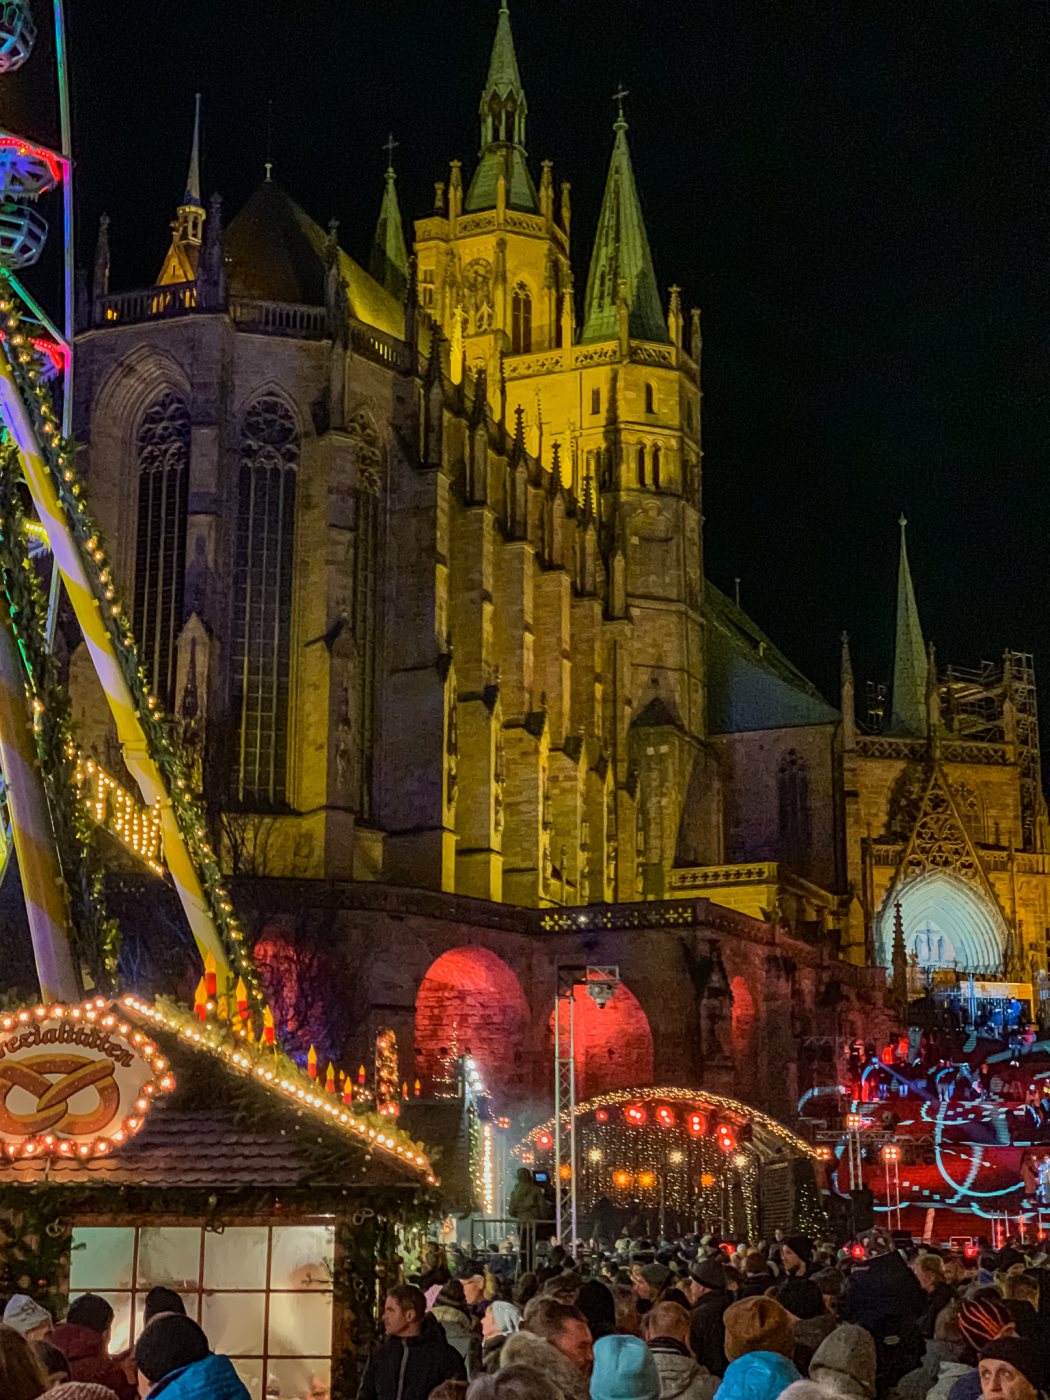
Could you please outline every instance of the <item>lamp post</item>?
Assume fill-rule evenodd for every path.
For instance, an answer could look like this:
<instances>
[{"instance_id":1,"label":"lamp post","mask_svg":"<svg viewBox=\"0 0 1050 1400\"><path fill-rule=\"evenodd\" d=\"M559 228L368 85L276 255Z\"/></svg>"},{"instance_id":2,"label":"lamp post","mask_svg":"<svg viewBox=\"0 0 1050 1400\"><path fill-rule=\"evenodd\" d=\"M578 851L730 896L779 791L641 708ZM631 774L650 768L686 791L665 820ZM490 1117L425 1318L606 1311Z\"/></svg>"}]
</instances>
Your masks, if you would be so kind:
<instances>
[{"instance_id":1,"label":"lamp post","mask_svg":"<svg viewBox=\"0 0 1050 1400\"><path fill-rule=\"evenodd\" d=\"M887 1210L887 1219L892 1229L895 1216L897 1231L901 1229L900 1182L899 1175L900 1147L894 1143L886 1143L882 1148L881 1154L885 1170Z\"/></svg>"},{"instance_id":2,"label":"lamp post","mask_svg":"<svg viewBox=\"0 0 1050 1400\"><path fill-rule=\"evenodd\" d=\"M559 1241L564 1245L564 1228L567 1221L570 1232L569 1250L574 1252L577 1235L577 1160L575 1053L575 988L581 981L585 986L586 992L601 1010L608 1004L620 983L619 966L573 965L557 965L557 987L554 1011L555 1091L554 1134L555 1162L555 1228ZM564 1003L567 1008L567 1034L562 1033L561 1010Z\"/></svg>"},{"instance_id":3,"label":"lamp post","mask_svg":"<svg viewBox=\"0 0 1050 1400\"><path fill-rule=\"evenodd\" d=\"M846 1115L847 1143L849 1158L849 1175L851 1192L860 1188L863 1184L863 1163L860 1133L865 1124L864 1116L859 1113L851 1112Z\"/></svg>"}]
</instances>

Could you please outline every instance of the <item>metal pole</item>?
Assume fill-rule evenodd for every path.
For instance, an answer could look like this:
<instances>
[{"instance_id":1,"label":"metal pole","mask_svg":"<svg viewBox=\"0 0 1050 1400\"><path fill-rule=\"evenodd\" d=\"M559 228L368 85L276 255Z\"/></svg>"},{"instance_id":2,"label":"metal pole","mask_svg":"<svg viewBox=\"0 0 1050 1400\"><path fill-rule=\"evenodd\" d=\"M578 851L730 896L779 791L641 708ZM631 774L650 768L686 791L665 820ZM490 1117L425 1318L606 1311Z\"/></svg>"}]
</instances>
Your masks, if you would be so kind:
<instances>
[{"instance_id":1,"label":"metal pole","mask_svg":"<svg viewBox=\"0 0 1050 1400\"><path fill-rule=\"evenodd\" d=\"M574 987L570 984L569 993L569 1062L568 1067L570 1199L570 1218L571 1226L570 1253L574 1254L578 1235L577 1222L577 1149L575 1099L575 1002Z\"/></svg>"},{"instance_id":2,"label":"metal pole","mask_svg":"<svg viewBox=\"0 0 1050 1400\"><path fill-rule=\"evenodd\" d=\"M561 1172L562 1161L561 1138L561 1086L562 1072L560 1015L561 999L560 977L556 986L556 995L554 1011L554 1046L555 1052L554 1075L554 1106L555 1174L554 1188L555 1202L555 1235L562 1244L562 1195Z\"/></svg>"},{"instance_id":3,"label":"metal pole","mask_svg":"<svg viewBox=\"0 0 1050 1400\"><path fill-rule=\"evenodd\" d=\"M59 864L51 816L42 782L26 704L24 674L7 609L0 609L0 760L6 784L14 845L18 862L42 1001L76 1002L83 995L73 958L70 936L70 914Z\"/></svg>"}]
</instances>

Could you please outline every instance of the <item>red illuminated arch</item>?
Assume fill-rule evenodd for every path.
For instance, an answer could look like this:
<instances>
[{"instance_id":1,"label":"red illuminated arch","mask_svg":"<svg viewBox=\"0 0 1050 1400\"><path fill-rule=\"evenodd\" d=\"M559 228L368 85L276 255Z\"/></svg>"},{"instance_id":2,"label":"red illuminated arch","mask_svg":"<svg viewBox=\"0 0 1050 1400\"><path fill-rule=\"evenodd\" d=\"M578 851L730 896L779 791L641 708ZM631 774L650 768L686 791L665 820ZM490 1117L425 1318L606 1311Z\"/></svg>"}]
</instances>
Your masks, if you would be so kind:
<instances>
[{"instance_id":1,"label":"red illuminated arch","mask_svg":"<svg viewBox=\"0 0 1050 1400\"><path fill-rule=\"evenodd\" d=\"M523 1048L528 1017L527 1003L518 978L502 959L483 947L460 947L444 953L430 966L422 982L416 1000L415 1031L416 1069L424 1095L440 1090L448 1079L450 1065L460 1056L469 1055L476 1062L486 1088L500 1091L501 1096L524 1086Z\"/></svg>"},{"instance_id":2,"label":"red illuminated arch","mask_svg":"<svg viewBox=\"0 0 1050 1400\"><path fill-rule=\"evenodd\" d=\"M651 1083L653 1075L653 1037L647 1016L633 993L621 982L609 1003L600 1009L587 993L584 983L575 986L575 1057L577 1101L599 1094L631 1085ZM561 1033L568 1041L568 1010L566 1001L560 1001ZM553 1048L553 1011L549 1021L550 1044Z\"/></svg>"}]
</instances>

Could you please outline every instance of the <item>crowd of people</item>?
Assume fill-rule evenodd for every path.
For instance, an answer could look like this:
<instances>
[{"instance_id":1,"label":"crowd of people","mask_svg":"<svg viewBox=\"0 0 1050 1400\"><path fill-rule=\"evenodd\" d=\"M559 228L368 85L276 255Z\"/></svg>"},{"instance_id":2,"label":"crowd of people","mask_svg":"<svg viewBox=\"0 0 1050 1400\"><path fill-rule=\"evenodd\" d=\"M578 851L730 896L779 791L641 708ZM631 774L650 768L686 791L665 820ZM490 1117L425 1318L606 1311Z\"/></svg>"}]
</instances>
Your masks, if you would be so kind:
<instances>
[{"instance_id":1,"label":"crowd of people","mask_svg":"<svg viewBox=\"0 0 1050 1400\"><path fill-rule=\"evenodd\" d=\"M433 1248L420 1274L388 1291L384 1313L385 1337L367 1363L357 1400L1043 1400L1050 1374L1050 1321L1040 1311L1042 1272L1019 1246L971 1255L929 1246L900 1250L890 1237L876 1232L848 1251L795 1234L752 1246L694 1237L677 1243L620 1240L614 1253L592 1258L586 1267L557 1248L544 1268L506 1280L469 1258L453 1266Z\"/></svg>"},{"instance_id":2,"label":"crowd of people","mask_svg":"<svg viewBox=\"0 0 1050 1400\"><path fill-rule=\"evenodd\" d=\"M1050 1376L1050 1319L1042 1311L1045 1255L1027 1256L1021 1244L990 1252L899 1247L879 1232L846 1250L795 1233L755 1246L696 1236L672 1244L620 1238L614 1250L578 1262L557 1247L538 1270L501 1278L487 1263L464 1257L453 1264L435 1244L425 1254L420 1272L386 1292L382 1321L385 1335L365 1362L357 1400L828 1400L1045 1400ZM174 1291L155 1287L146 1298L144 1324L130 1353L110 1354L113 1309L97 1294L78 1295L60 1324L27 1294L8 1299L0 1326L0 1400L252 1400L229 1357L216 1355Z\"/></svg>"},{"instance_id":3,"label":"crowd of people","mask_svg":"<svg viewBox=\"0 0 1050 1400\"><path fill-rule=\"evenodd\" d=\"M251 1400L230 1359L211 1352L205 1332L186 1315L183 1300L175 1291L158 1286L146 1295L143 1326L133 1350L115 1356L109 1352L114 1312L106 1298L88 1292L73 1299L64 1320L56 1326L51 1314L29 1295L17 1294L7 1301L0 1326L0 1400L138 1400L162 1396L164 1400Z\"/></svg>"}]
</instances>

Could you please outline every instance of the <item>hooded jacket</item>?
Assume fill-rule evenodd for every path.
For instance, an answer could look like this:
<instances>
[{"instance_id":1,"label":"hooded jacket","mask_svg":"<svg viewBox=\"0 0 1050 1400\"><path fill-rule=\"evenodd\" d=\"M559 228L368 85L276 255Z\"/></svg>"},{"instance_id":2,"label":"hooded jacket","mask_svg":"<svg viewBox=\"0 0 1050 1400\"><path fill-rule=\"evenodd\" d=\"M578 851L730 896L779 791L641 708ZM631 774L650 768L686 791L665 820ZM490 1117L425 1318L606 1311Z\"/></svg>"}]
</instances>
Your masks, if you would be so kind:
<instances>
[{"instance_id":1,"label":"hooded jacket","mask_svg":"<svg viewBox=\"0 0 1050 1400\"><path fill-rule=\"evenodd\" d=\"M230 1359L224 1355L211 1354L206 1357L164 1377L147 1392L147 1400L160 1396L164 1400L250 1400L249 1392L237 1374Z\"/></svg>"},{"instance_id":2,"label":"hooded jacket","mask_svg":"<svg viewBox=\"0 0 1050 1400\"><path fill-rule=\"evenodd\" d=\"M724 1289L713 1289L701 1296L691 1311L690 1344L695 1357L711 1374L720 1377L725 1374L727 1363L724 1344L725 1334L723 1316L731 1301L729 1293Z\"/></svg>"},{"instance_id":3,"label":"hooded jacket","mask_svg":"<svg viewBox=\"0 0 1050 1400\"><path fill-rule=\"evenodd\" d=\"M589 1400L589 1383L583 1373L548 1341L529 1331L519 1331L506 1338L500 1356L500 1368L515 1364L530 1366L539 1371L569 1400Z\"/></svg>"},{"instance_id":4,"label":"hooded jacket","mask_svg":"<svg viewBox=\"0 0 1050 1400\"><path fill-rule=\"evenodd\" d=\"M447 1379L466 1379L465 1365L458 1352L449 1344L439 1323L429 1313L424 1316L419 1335L411 1337L389 1337L373 1353L366 1367L358 1392L358 1400L428 1400L431 1391Z\"/></svg>"},{"instance_id":5,"label":"hooded jacket","mask_svg":"<svg viewBox=\"0 0 1050 1400\"><path fill-rule=\"evenodd\" d=\"M120 1363L108 1354L101 1334L80 1324L61 1323L45 1339L63 1353L69 1363L71 1380L91 1382L109 1387L120 1400L138 1400L138 1386L128 1380Z\"/></svg>"},{"instance_id":6,"label":"hooded jacket","mask_svg":"<svg viewBox=\"0 0 1050 1400\"><path fill-rule=\"evenodd\" d=\"M874 1400L876 1385L876 1350L874 1340L866 1330L854 1324L841 1324L830 1332L814 1353L809 1368L810 1379L829 1391L852 1400Z\"/></svg>"},{"instance_id":7,"label":"hooded jacket","mask_svg":"<svg viewBox=\"0 0 1050 1400\"><path fill-rule=\"evenodd\" d=\"M745 1354L728 1365L725 1375L715 1395L715 1400L776 1400L787 1386L803 1378L792 1362L777 1353L761 1351L753 1351Z\"/></svg>"},{"instance_id":8,"label":"hooded jacket","mask_svg":"<svg viewBox=\"0 0 1050 1400\"><path fill-rule=\"evenodd\" d=\"M447 1342L460 1354L466 1368L468 1379L472 1379L481 1371L481 1337L473 1317L463 1308L442 1300L443 1295L439 1295L429 1314L442 1326Z\"/></svg>"},{"instance_id":9,"label":"hooded jacket","mask_svg":"<svg viewBox=\"0 0 1050 1400\"><path fill-rule=\"evenodd\" d=\"M655 1363L661 1386L661 1400L712 1400L720 1382L693 1359L684 1345L670 1338L655 1338L649 1342L649 1349Z\"/></svg>"},{"instance_id":10,"label":"hooded jacket","mask_svg":"<svg viewBox=\"0 0 1050 1400\"><path fill-rule=\"evenodd\" d=\"M977 1393L980 1394L979 1376L976 1368L957 1361L942 1361L938 1373L936 1380L927 1393L927 1400L947 1400L957 1382L972 1375L977 1381Z\"/></svg>"},{"instance_id":11,"label":"hooded jacket","mask_svg":"<svg viewBox=\"0 0 1050 1400\"><path fill-rule=\"evenodd\" d=\"M963 1348L961 1342L939 1339L927 1341L925 1354L921 1364L902 1378L892 1392L888 1400L925 1400L937 1380L941 1363L946 1361L955 1362L960 1359Z\"/></svg>"},{"instance_id":12,"label":"hooded jacket","mask_svg":"<svg viewBox=\"0 0 1050 1400\"><path fill-rule=\"evenodd\" d=\"M926 1297L914 1274L897 1252L893 1251L859 1263L851 1273L838 1305L840 1321L856 1323L872 1334L876 1343L880 1384L890 1387L916 1366L923 1355L924 1343L918 1325L926 1303Z\"/></svg>"}]
</instances>

